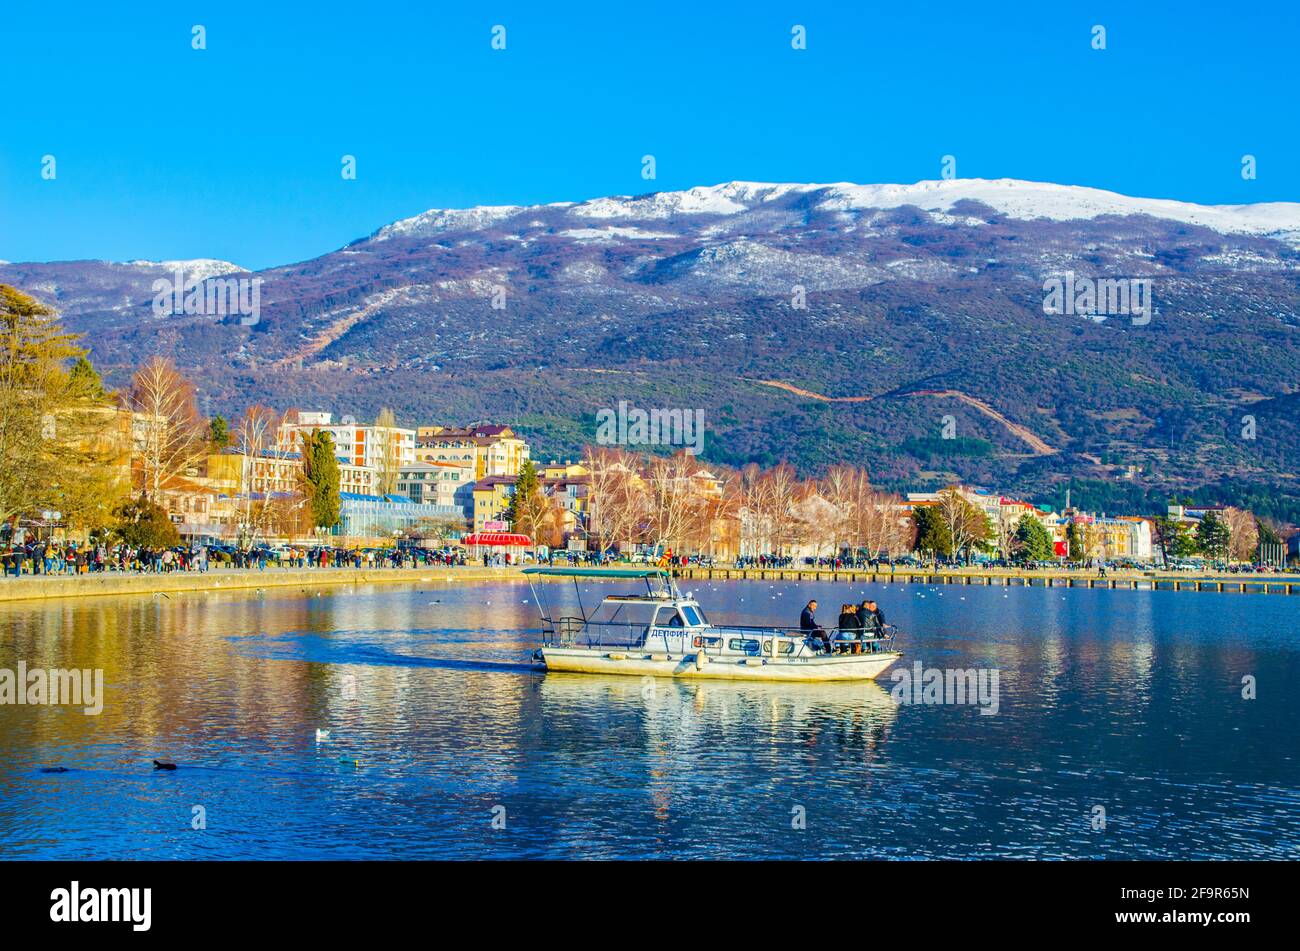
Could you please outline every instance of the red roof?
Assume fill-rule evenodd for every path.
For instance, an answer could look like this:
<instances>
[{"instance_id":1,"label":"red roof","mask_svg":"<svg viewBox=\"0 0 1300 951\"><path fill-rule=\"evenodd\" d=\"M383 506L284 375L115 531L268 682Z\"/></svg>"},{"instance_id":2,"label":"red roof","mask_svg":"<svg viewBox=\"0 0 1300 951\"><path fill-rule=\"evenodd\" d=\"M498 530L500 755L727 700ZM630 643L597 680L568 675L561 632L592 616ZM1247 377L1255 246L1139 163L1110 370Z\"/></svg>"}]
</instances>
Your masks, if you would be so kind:
<instances>
[{"instance_id":1,"label":"red roof","mask_svg":"<svg viewBox=\"0 0 1300 951\"><path fill-rule=\"evenodd\" d=\"M476 532L465 536L460 542L466 546L507 547L531 547L532 542L529 536L522 534L499 532Z\"/></svg>"}]
</instances>

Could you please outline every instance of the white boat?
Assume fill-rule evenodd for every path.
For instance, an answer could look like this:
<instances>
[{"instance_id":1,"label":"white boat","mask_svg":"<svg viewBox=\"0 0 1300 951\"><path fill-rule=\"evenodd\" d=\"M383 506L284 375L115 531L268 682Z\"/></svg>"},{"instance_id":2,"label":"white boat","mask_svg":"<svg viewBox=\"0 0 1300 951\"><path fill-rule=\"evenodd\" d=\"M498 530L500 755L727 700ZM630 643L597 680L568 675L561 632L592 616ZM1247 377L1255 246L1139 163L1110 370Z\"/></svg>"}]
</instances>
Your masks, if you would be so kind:
<instances>
[{"instance_id":1,"label":"white boat","mask_svg":"<svg viewBox=\"0 0 1300 951\"><path fill-rule=\"evenodd\" d=\"M893 648L893 633L860 640L845 640L857 632L828 631L834 650L827 654L820 639L796 628L712 625L693 596L681 593L666 569L597 569L533 567L525 569L542 618L542 644L534 655L549 671L644 676L817 683L872 680L902 655ZM534 581L562 577L578 579L639 579L645 582L646 592L629 595L608 595L588 614L578 588L578 614L560 614L551 610L544 593Z\"/></svg>"}]
</instances>

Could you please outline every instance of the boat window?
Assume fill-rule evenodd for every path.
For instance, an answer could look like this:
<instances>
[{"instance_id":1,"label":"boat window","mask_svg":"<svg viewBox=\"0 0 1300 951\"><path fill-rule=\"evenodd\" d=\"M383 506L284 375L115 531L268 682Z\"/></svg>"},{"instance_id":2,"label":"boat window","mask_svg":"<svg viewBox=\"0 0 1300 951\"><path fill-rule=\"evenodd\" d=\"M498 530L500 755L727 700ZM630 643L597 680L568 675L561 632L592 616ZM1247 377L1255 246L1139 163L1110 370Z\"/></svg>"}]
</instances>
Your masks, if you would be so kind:
<instances>
[{"instance_id":1,"label":"boat window","mask_svg":"<svg viewBox=\"0 0 1300 951\"><path fill-rule=\"evenodd\" d=\"M681 610L686 619L687 623L692 626L699 626L704 623L696 609L692 606L683 606Z\"/></svg>"},{"instance_id":2,"label":"boat window","mask_svg":"<svg viewBox=\"0 0 1300 951\"><path fill-rule=\"evenodd\" d=\"M751 639L732 638L727 645L730 650L748 653L757 653L759 650L759 641Z\"/></svg>"},{"instance_id":3,"label":"boat window","mask_svg":"<svg viewBox=\"0 0 1300 951\"><path fill-rule=\"evenodd\" d=\"M682 618L675 607L666 607L661 609L655 620L655 626L660 627L684 627Z\"/></svg>"},{"instance_id":4,"label":"boat window","mask_svg":"<svg viewBox=\"0 0 1300 951\"><path fill-rule=\"evenodd\" d=\"M657 605L643 602L607 601L601 604L592 617L592 622L597 624L612 625L621 624L644 627L650 624Z\"/></svg>"}]
</instances>

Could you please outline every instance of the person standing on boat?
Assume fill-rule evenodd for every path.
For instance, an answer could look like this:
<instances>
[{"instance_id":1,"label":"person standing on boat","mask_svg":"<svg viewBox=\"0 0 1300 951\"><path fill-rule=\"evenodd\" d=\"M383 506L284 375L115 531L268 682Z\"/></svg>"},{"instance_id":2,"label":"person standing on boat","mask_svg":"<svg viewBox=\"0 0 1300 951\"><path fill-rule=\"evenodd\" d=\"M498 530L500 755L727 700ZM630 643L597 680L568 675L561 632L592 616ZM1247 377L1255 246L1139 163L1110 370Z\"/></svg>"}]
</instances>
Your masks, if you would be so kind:
<instances>
[{"instance_id":1,"label":"person standing on boat","mask_svg":"<svg viewBox=\"0 0 1300 951\"><path fill-rule=\"evenodd\" d=\"M825 630L817 624L815 613L817 606L816 600L810 600L801 613L800 622L800 630L811 640L818 640L826 653L831 653L830 640Z\"/></svg>"}]
</instances>

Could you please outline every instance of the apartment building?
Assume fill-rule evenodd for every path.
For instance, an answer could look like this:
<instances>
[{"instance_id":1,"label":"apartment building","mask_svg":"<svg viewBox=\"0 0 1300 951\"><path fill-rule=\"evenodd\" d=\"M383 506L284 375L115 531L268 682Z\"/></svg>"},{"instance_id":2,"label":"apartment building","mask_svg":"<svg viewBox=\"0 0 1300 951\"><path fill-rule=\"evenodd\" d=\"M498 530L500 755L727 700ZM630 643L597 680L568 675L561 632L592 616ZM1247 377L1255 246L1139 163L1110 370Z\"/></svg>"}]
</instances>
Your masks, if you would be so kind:
<instances>
[{"instance_id":1,"label":"apartment building","mask_svg":"<svg viewBox=\"0 0 1300 951\"><path fill-rule=\"evenodd\" d=\"M353 416L343 416L336 424L331 413L298 411L288 415L280 428L281 445L296 450L300 448L302 435L317 430L328 432L332 436L338 456L348 464L373 470L376 474L375 489L382 489L385 481L389 481L388 491L393 492L400 467L417 462L415 450L416 431L411 429L358 424Z\"/></svg>"},{"instance_id":2,"label":"apartment building","mask_svg":"<svg viewBox=\"0 0 1300 951\"><path fill-rule=\"evenodd\" d=\"M529 445L508 426L493 424L479 424L468 427L422 426L416 432L415 460L423 462L473 463L475 480L493 476L517 476L524 461L530 458Z\"/></svg>"},{"instance_id":3,"label":"apartment building","mask_svg":"<svg viewBox=\"0 0 1300 951\"><path fill-rule=\"evenodd\" d=\"M473 496L474 480L473 464L469 462L438 461L434 462L418 462L404 466L399 471L397 493L416 502L460 509L467 519L472 518L474 502Z\"/></svg>"}]
</instances>

